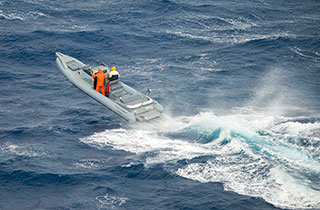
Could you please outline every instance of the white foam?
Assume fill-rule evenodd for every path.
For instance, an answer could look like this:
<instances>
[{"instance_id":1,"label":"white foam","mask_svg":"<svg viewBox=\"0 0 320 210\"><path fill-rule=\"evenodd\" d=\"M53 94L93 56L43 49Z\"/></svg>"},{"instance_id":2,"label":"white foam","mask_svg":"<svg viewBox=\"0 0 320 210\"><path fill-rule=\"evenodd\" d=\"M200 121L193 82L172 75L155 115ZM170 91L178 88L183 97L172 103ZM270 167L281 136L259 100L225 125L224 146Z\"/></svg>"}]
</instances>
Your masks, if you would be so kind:
<instances>
[{"instance_id":1,"label":"white foam","mask_svg":"<svg viewBox=\"0 0 320 210\"><path fill-rule=\"evenodd\" d=\"M29 14L33 17L35 18L33 19L37 19L39 17L47 17L49 16L45 14L40 12L30 12Z\"/></svg>"},{"instance_id":2,"label":"white foam","mask_svg":"<svg viewBox=\"0 0 320 210\"><path fill-rule=\"evenodd\" d=\"M258 24L245 18L232 19L230 18L214 17L220 19L232 25L232 28L228 28L230 31L230 29L247 30L258 25Z\"/></svg>"},{"instance_id":3,"label":"white foam","mask_svg":"<svg viewBox=\"0 0 320 210\"><path fill-rule=\"evenodd\" d=\"M306 209L319 208L320 204L319 199L320 191L314 191L311 187L292 177L289 173L284 171L279 167L268 169L269 165L261 160L253 162L238 159L237 157L226 157L228 156L210 160L206 163L196 163L190 164L183 168L177 170L177 174L184 177L202 182L220 182L224 183L224 188L241 194L262 198L266 201L278 207L295 209L300 208Z\"/></svg>"},{"instance_id":4,"label":"white foam","mask_svg":"<svg viewBox=\"0 0 320 210\"><path fill-rule=\"evenodd\" d=\"M33 19L37 19L39 17L47 17L49 16L45 14L40 12L35 11L26 13L24 13L20 11L19 13L15 12L8 12L10 11L5 12L2 10L0 10L0 17L2 17L6 19L7 20L20 20L24 21L24 20L32 18Z\"/></svg>"},{"instance_id":5,"label":"white foam","mask_svg":"<svg viewBox=\"0 0 320 210\"><path fill-rule=\"evenodd\" d=\"M309 186L308 180L298 179L295 178L283 169L280 167L275 167L270 170L271 181L272 179L276 185L274 186L275 190L269 194L271 195L266 196L265 200L271 203L273 203L277 206L287 208L319 208L320 204L319 195L320 195L319 191L314 190Z\"/></svg>"},{"instance_id":6,"label":"white foam","mask_svg":"<svg viewBox=\"0 0 320 210\"><path fill-rule=\"evenodd\" d=\"M100 207L103 208L107 208L116 209L123 205L129 199L127 198L112 196L108 194L107 194L103 196L97 196L96 199L100 203Z\"/></svg>"},{"instance_id":7,"label":"white foam","mask_svg":"<svg viewBox=\"0 0 320 210\"><path fill-rule=\"evenodd\" d=\"M265 23L260 23L243 17L235 18L228 18L216 16L200 15L196 16L184 17L183 22L189 22L198 24L202 28L195 30L193 28L177 27L173 29L168 29L164 31L154 31L160 33L172 34L180 37L193 39L198 40L202 40L220 44L238 44L245 43L251 41L265 39L270 40L274 40L280 38L295 37L295 35L284 32L279 32L267 34L262 34L252 33L251 28L254 27L262 27L261 24L267 24ZM212 19L215 19L228 23L224 25L219 25L207 23L207 21ZM241 30L241 33L231 33L221 34L225 31L229 31L232 30ZM245 31L251 32L249 33Z\"/></svg>"},{"instance_id":8,"label":"white foam","mask_svg":"<svg viewBox=\"0 0 320 210\"><path fill-rule=\"evenodd\" d=\"M80 160L76 163L74 165L79 168L84 168L88 169L93 168L98 168L103 167L103 165L111 160L113 158L108 158L103 160L95 159L84 159Z\"/></svg>"},{"instance_id":9,"label":"white foam","mask_svg":"<svg viewBox=\"0 0 320 210\"><path fill-rule=\"evenodd\" d=\"M312 122L304 123L292 121L290 121L286 122L280 123L274 126L273 125L272 131L274 132L283 134L287 136L306 137L313 137L314 141L315 140L320 138L316 138L314 134L319 131L320 126L320 122Z\"/></svg>"},{"instance_id":10,"label":"white foam","mask_svg":"<svg viewBox=\"0 0 320 210\"><path fill-rule=\"evenodd\" d=\"M214 154L210 149L210 147L206 147L200 144L196 143L189 143L184 141L178 140L174 140L161 136L160 136L149 130L135 130L116 129L112 130L108 130L101 133L97 133L87 138L81 139L81 141L90 144L97 144L102 147L109 146L117 150L123 150L139 155L146 153L155 153L151 156L147 157L145 162L146 166L154 164L177 160L186 158L190 159L197 156L205 154Z\"/></svg>"},{"instance_id":11,"label":"white foam","mask_svg":"<svg viewBox=\"0 0 320 210\"><path fill-rule=\"evenodd\" d=\"M265 34L239 34L233 35L235 34L230 34L224 35L222 36L214 32L210 32L210 34L205 33L205 32L198 35L199 34L193 34L196 32L190 32L169 30L165 30L165 33L174 35L185 38L195 39L209 41L213 43L223 44L227 43L228 44L239 44L262 39L274 40L280 38L285 37L289 37L291 36L287 33L283 33Z\"/></svg>"},{"instance_id":12,"label":"white foam","mask_svg":"<svg viewBox=\"0 0 320 210\"><path fill-rule=\"evenodd\" d=\"M5 144L0 145L0 151L7 153L16 155L20 156L35 157L42 155L44 154L42 153L40 153L33 150L30 146L26 145L22 145L12 144L8 142L4 143Z\"/></svg>"},{"instance_id":13,"label":"white foam","mask_svg":"<svg viewBox=\"0 0 320 210\"><path fill-rule=\"evenodd\" d=\"M308 57L300 51L302 51L300 48L296 47L289 47L290 50L299 55L302 57Z\"/></svg>"},{"instance_id":14,"label":"white foam","mask_svg":"<svg viewBox=\"0 0 320 210\"><path fill-rule=\"evenodd\" d=\"M7 13L9 14L4 13L1 9L0 11L0 17L2 17L7 20L25 20L25 18L22 14L14 13Z\"/></svg>"},{"instance_id":15,"label":"white foam","mask_svg":"<svg viewBox=\"0 0 320 210\"><path fill-rule=\"evenodd\" d=\"M249 29L258 25L258 23L256 22L243 17L233 18L228 18L216 16L209 15L199 14L195 17L193 13L191 16L184 17L184 20L187 21L196 23L203 27L204 30L210 31L214 30L218 31L225 30L249 30ZM214 19L219 20L229 24L227 24L222 26L208 23L207 22Z\"/></svg>"},{"instance_id":16,"label":"white foam","mask_svg":"<svg viewBox=\"0 0 320 210\"><path fill-rule=\"evenodd\" d=\"M169 164L170 171L184 177L203 182L223 182L226 190L231 190L241 194L260 197L277 206L287 208L319 208L320 204L316 198L320 196L320 192L312 189L312 182L307 175L311 173L315 174L320 173L320 164L314 150L310 150L295 143L288 142L285 135L298 136L303 136L312 140L311 132L315 129L320 129L319 122L311 123L300 123L289 118L270 115L265 112L255 112L248 107L244 109L234 109L229 115L217 116L210 112L204 112L194 116L173 118L166 115L164 120L150 125L142 124L135 125L128 129L112 129L81 139L81 141L99 148L108 147L117 150L123 150L137 155L135 161L144 163L146 167L150 167L158 163ZM208 143L197 142L196 139L191 141L168 134L172 134L184 132L195 132L201 135L207 136L220 129L220 136ZM175 163L179 160L189 160L200 156L212 157L205 162L193 160L191 164L186 161L183 167ZM129 167L134 163L130 163L122 166ZM177 165L173 170L171 165Z\"/></svg>"},{"instance_id":17,"label":"white foam","mask_svg":"<svg viewBox=\"0 0 320 210\"><path fill-rule=\"evenodd\" d=\"M41 3L45 0L24 0L24 2L35 4Z\"/></svg>"},{"instance_id":18,"label":"white foam","mask_svg":"<svg viewBox=\"0 0 320 210\"><path fill-rule=\"evenodd\" d=\"M311 51L303 50L297 47L289 47L290 50L298 55L302 57L308 58L313 60L315 64L319 63L320 60L319 53L318 53L315 51Z\"/></svg>"}]
</instances>

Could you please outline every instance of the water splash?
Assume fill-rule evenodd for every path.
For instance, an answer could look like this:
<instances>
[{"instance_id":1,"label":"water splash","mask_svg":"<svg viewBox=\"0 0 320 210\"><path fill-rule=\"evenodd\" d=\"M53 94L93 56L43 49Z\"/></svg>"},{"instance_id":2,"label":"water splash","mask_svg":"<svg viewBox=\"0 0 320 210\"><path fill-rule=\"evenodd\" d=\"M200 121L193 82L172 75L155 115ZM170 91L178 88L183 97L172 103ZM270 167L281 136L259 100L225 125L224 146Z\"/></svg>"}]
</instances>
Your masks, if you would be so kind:
<instances>
[{"instance_id":1,"label":"water splash","mask_svg":"<svg viewBox=\"0 0 320 210\"><path fill-rule=\"evenodd\" d=\"M124 150L136 154L137 159L141 158L147 168L159 163L170 166L170 171L184 177L202 182L223 182L226 190L231 190L238 193L262 198L268 202L280 207L289 208L316 208L320 207L318 199L320 192L313 187L315 179L320 179L319 143L320 139L313 136L314 130L320 130L320 122L316 120L308 123L300 122L295 118L266 116L262 113L250 112L243 113L239 112L223 116L217 116L211 112L206 112L190 117L171 118L154 124L149 127L138 125L128 129L120 129L108 130L80 140L83 142L101 148L107 146L117 150ZM299 145L299 141L290 141L290 139L303 137L316 144L308 146ZM183 165L180 160L187 160Z\"/></svg>"}]
</instances>

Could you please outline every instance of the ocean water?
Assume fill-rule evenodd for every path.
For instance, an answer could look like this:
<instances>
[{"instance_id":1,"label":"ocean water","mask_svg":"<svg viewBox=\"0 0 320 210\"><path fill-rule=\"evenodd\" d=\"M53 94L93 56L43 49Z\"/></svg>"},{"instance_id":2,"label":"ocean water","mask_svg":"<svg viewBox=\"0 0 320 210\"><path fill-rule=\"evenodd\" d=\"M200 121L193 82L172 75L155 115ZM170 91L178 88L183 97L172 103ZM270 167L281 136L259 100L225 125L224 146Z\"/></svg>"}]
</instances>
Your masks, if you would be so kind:
<instances>
[{"instance_id":1,"label":"ocean water","mask_svg":"<svg viewBox=\"0 0 320 210\"><path fill-rule=\"evenodd\" d=\"M51 1L47 0L0 0L0 209L233 209L320 209L320 2L316 0L295 1L279 0L216 1L202 0L142 0L138 1L108 0ZM92 65L102 62L118 68L122 80L142 93L148 88L152 89L151 97L157 100L166 108L162 117L149 123L130 124L86 95L66 80L55 64L56 50Z\"/></svg>"}]
</instances>

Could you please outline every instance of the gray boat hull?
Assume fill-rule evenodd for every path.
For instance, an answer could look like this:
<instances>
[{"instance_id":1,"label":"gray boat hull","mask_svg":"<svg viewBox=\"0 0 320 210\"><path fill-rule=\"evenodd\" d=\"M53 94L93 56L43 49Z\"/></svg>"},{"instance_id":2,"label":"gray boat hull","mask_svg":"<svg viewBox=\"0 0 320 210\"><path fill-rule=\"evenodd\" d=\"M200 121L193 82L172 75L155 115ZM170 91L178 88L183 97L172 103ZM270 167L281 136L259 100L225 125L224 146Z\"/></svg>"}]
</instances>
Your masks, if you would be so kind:
<instances>
[{"instance_id":1,"label":"gray boat hull","mask_svg":"<svg viewBox=\"0 0 320 210\"><path fill-rule=\"evenodd\" d=\"M161 116L161 114L163 111L163 107L157 102L149 97L144 95L120 81L113 82L112 85L109 97L107 97L96 91L93 87L94 79L89 75L89 71L96 73L98 68L102 68L106 74L110 72L109 68L104 64L99 65L93 67L86 65L80 61L72 57L65 55L61 53L57 52L56 55L56 63L58 67L64 75L69 81L88 95L106 107L125 119L130 122L143 121L148 121Z\"/></svg>"}]
</instances>

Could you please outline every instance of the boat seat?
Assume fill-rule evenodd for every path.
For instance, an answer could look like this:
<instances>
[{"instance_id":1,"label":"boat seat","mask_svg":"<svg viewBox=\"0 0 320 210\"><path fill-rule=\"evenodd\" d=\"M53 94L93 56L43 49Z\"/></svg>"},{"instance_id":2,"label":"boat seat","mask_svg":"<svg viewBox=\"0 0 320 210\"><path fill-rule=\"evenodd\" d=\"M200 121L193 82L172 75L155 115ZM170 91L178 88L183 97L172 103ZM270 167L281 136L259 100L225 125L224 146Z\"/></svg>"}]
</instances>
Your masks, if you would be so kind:
<instances>
[{"instance_id":1,"label":"boat seat","mask_svg":"<svg viewBox=\"0 0 320 210\"><path fill-rule=\"evenodd\" d=\"M113 91L112 90L111 95L117 98L123 97L124 96L128 94L128 92L123 89L118 89L120 90Z\"/></svg>"},{"instance_id":2,"label":"boat seat","mask_svg":"<svg viewBox=\"0 0 320 210\"><path fill-rule=\"evenodd\" d=\"M142 102L142 98L141 95L137 94L132 94L134 95L128 95L124 97L121 98L121 102L125 104L136 104L138 102L142 103L140 102Z\"/></svg>"},{"instance_id":3,"label":"boat seat","mask_svg":"<svg viewBox=\"0 0 320 210\"><path fill-rule=\"evenodd\" d=\"M110 85L115 85L119 83L119 82L118 78L117 80L113 80L111 81L110 79Z\"/></svg>"},{"instance_id":4,"label":"boat seat","mask_svg":"<svg viewBox=\"0 0 320 210\"><path fill-rule=\"evenodd\" d=\"M75 71L86 67L90 67L82 63L78 62L74 60L72 60L67 62L66 63L70 70L71 69L73 71Z\"/></svg>"},{"instance_id":5,"label":"boat seat","mask_svg":"<svg viewBox=\"0 0 320 210\"><path fill-rule=\"evenodd\" d=\"M114 81L110 81L110 86L109 86L111 90L111 91L115 91L123 88L121 82L120 84L119 80L112 80Z\"/></svg>"}]
</instances>

